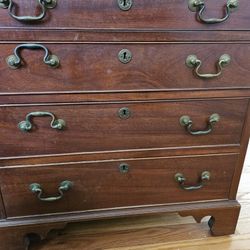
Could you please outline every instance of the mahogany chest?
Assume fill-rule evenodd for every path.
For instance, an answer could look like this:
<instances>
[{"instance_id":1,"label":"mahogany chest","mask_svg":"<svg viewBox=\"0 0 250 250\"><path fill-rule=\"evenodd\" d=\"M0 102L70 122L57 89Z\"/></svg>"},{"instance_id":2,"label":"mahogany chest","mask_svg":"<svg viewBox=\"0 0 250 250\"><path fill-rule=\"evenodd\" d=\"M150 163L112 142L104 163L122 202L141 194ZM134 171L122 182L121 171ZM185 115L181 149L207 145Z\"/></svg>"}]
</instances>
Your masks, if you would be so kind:
<instances>
[{"instance_id":1,"label":"mahogany chest","mask_svg":"<svg viewBox=\"0 0 250 250\"><path fill-rule=\"evenodd\" d=\"M56 0L0 0L0 206L0 224L1 250L16 250L27 249L30 242L46 238L51 229L61 229L71 222L150 214L177 212L182 216L193 216L198 223L206 216L211 216L208 224L214 236L234 234L240 209L236 194L250 134L250 2L246 0L75 0L68 1Z\"/></svg>"}]
</instances>

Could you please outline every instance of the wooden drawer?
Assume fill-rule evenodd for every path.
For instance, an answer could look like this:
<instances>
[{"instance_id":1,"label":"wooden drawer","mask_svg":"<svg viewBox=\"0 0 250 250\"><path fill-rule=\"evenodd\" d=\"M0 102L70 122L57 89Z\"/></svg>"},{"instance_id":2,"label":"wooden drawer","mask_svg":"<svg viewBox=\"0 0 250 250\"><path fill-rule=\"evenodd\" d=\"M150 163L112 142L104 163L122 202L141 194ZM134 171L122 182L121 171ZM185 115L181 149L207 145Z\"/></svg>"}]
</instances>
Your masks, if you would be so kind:
<instances>
[{"instance_id":1,"label":"wooden drawer","mask_svg":"<svg viewBox=\"0 0 250 250\"><path fill-rule=\"evenodd\" d=\"M57 6L53 9L48 9L45 17L41 21L33 22L21 22L14 19L9 15L7 9L0 9L0 22L2 27L25 27L55 29L127 29L142 29L187 30L208 30L212 29L219 30L249 30L249 24L248 19L250 8L248 0L239 0L238 8L235 12L231 13L229 18L224 22L217 24L205 24L197 18L197 12L192 12L188 7L188 0L141 0L139 1L133 0L133 4L130 10L124 11L119 8L116 0L79 0L63 1L57 0ZM205 5L204 18L223 18L225 15L227 0L220 1L216 0L206 0ZM37 15L43 12L38 10L37 1L19 0L13 0L14 6L12 13L19 16L33 16L37 8Z\"/></svg>"},{"instance_id":2,"label":"wooden drawer","mask_svg":"<svg viewBox=\"0 0 250 250\"><path fill-rule=\"evenodd\" d=\"M1 180L1 189L6 211L8 217L30 215L45 213L50 213L65 212L96 209L157 204L187 202L204 200L227 199L237 159L237 155L218 156L214 155L213 156L193 157L166 158L147 160L133 160L100 162L74 163L45 166L45 165L23 168L11 168L1 169L0 182ZM66 180L74 183L68 190L63 192L64 196L60 200L47 202L39 200L36 193L32 193L29 188L31 184L35 183L39 184L42 191L41 198L55 197L60 196L57 192L61 182ZM210 171L210 181L203 181L204 187L191 191L183 190L175 179L175 175L179 173L183 174L186 179L185 187L200 185L201 174L206 171ZM121 166L126 166L127 171L121 172Z\"/></svg>"},{"instance_id":3,"label":"wooden drawer","mask_svg":"<svg viewBox=\"0 0 250 250\"><path fill-rule=\"evenodd\" d=\"M21 67L15 70L11 69L7 64L5 60L0 60L1 81L0 88L0 92L6 93L41 92L82 91L109 91L132 90L140 91L147 90L205 89L224 88L249 88L250 70L250 48L249 44L66 44L44 44L52 53L60 58L60 66L54 69L43 62L44 50L40 49L36 50L22 49L19 50L23 62ZM213 77L209 79L197 76L195 72L195 68L188 67L185 63L188 56L194 54L202 61L202 65L197 73L203 74L210 73L215 74L220 71L217 67L220 57L224 54L229 54L231 58L230 64L224 67L220 76ZM7 58L12 55L17 44L2 44L0 48L0 58ZM119 61L118 54L124 49L128 49L132 54L132 59L129 63L125 64Z\"/></svg>"},{"instance_id":4,"label":"wooden drawer","mask_svg":"<svg viewBox=\"0 0 250 250\"><path fill-rule=\"evenodd\" d=\"M230 144L239 144L248 101L246 98L241 100L210 100L174 102L168 101L134 103L130 102L120 103L72 104L50 105L46 104L13 106L9 105L0 107L0 157L7 157L38 155L59 154L79 152L88 152L120 150L151 148L179 147L213 145ZM212 133L205 135L190 135L186 128L180 124L180 118L184 116L189 116L193 123L189 128L192 130L208 130L210 116L217 113L221 116L219 122L215 124ZM52 122L52 114L58 119L63 119L66 125L62 131L57 125L64 125L60 120ZM28 132L24 132L17 126L21 126L23 130L26 124ZM34 113L32 112L46 112L51 113ZM44 115L46 117L36 117Z\"/></svg>"}]
</instances>

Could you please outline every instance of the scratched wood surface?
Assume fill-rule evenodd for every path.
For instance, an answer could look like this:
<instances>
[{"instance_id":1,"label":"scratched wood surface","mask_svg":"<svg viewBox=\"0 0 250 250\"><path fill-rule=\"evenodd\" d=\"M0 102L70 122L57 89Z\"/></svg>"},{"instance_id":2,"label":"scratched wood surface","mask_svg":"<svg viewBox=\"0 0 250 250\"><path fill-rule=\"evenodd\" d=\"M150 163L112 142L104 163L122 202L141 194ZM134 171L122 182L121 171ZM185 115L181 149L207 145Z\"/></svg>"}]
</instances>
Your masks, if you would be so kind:
<instances>
[{"instance_id":1,"label":"scratched wood surface","mask_svg":"<svg viewBox=\"0 0 250 250\"><path fill-rule=\"evenodd\" d=\"M248 102L246 99L238 100L220 100L208 100L180 102L174 102L134 103L130 102L118 104L107 103L88 105L83 104L75 105L66 104L64 105L43 105L41 106L33 105L26 107L21 106L17 107L0 107L0 130L2 131L0 135L0 157L26 156L41 155L62 154L80 152L91 152L115 150L164 148L169 147L208 145L216 145L239 144L245 114ZM47 111L52 113L59 119L63 119L66 123L65 129L61 131L50 129L50 117L44 118L32 118L33 133L24 133L17 129L17 124L23 120L27 114L36 111ZM180 117L187 115L191 117L194 124L192 129L205 129L209 118L212 113L218 113L221 118L211 135L200 137L195 139L187 133L184 127L180 125ZM129 108L131 114L129 119L121 119L118 114L123 107ZM45 134L47 135L46 140L43 139ZM23 144L19 144L20 140Z\"/></svg>"},{"instance_id":2,"label":"scratched wood surface","mask_svg":"<svg viewBox=\"0 0 250 250\"><path fill-rule=\"evenodd\" d=\"M243 44L233 44L228 42L219 44L210 43L206 44L202 43L147 43L143 42L139 43L84 43L42 43L52 54L57 55L60 59L60 67L56 68L51 68L42 62L44 54L43 50L39 50L19 49L22 60L22 66L17 70L13 70L8 67L5 59L12 54L18 43L14 44L10 43L1 44L0 49L0 65L1 77L5 84L0 84L0 94L7 93L24 93L31 92L35 93L44 92L72 92L79 91L83 92L94 91L124 91L167 90L190 90L195 89L206 90L216 88L218 89L223 88L229 89L242 88L249 88L250 69L250 48L249 43ZM231 57L231 61L229 65L223 69L223 73L221 77L214 79L203 79L196 76L192 68L187 67L185 63L187 56L194 54L202 61L202 66L199 73L216 73L218 70L216 65L220 58L224 53L228 53ZM127 49L131 51L132 55L132 59L130 63L126 64L121 63L118 59L118 53L123 49ZM23 79L17 83L17 79Z\"/></svg>"},{"instance_id":3,"label":"scratched wood surface","mask_svg":"<svg viewBox=\"0 0 250 250\"><path fill-rule=\"evenodd\" d=\"M16 21L8 15L8 10L0 8L0 28L8 29L19 28L46 29L53 30L58 29L63 30L73 29L77 30L82 29L105 29L128 30L133 29L146 30L150 29L159 30L214 30L214 25L205 25L200 22L196 22L196 13L189 11L187 0L171 0L167 1L157 0L152 0L134 1L130 10L126 11L121 11L117 4L116 0L73 0L69 1L57 1L57 6L53 9L47 11L45 18L34 26L34 25ZM216 30L249 30L249 0L241 0L236 12L232 13L227 21L216 25ZM15 10L11 10L18 16L28 15L34 15L34 11L39 11L36 1L20 0L15 0ZM226 0L210 0L206 2L206 16L222 18ZM77 40L77 34L73 37Z\"/></svg>"},{"instance_id":4,"label":"scratched wood surface","mask_svg":"<svg viewBox=\"0 0 250 250\"><path fill-rule=\"evenodd\" d=\"M211 236L206 223L206 218L204 218L203 223L199 224L195 223L192 217L187 217L183 218L176 214L119 219L71 224L56 237L51 234L51 239L38 245L31 247L31 250L64 250L68 249L77 250L131 250L161 250L165 249L198 250L220 249L227 250L250 250L250 206L250 151L246 160L242 176L238 193L238 199L242 206L239 220L235 235L230 236L216 237Z\"/></svg>"}]
</instances>

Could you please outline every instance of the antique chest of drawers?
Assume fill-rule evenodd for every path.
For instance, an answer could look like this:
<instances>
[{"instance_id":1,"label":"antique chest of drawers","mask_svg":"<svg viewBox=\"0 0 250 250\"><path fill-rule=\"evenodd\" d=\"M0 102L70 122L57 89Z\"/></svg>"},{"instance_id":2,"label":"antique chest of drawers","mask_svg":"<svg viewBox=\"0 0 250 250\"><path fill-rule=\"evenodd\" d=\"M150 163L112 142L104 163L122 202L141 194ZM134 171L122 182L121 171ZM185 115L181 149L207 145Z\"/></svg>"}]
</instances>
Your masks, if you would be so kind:
<instances>
[{"instance_id":1,"label":"antique chest of drawers","mask_svg":"<svg viewBox=\"0 0 250 250\"><path fill-rule=\"evenodd\" d=\"M26 250L30 242L46 238L51 229L61 229L71 222L140 215L177 212L182 216L193 216L198 223L206 216L211 216L208 224L214 236L234 234L240 209L236 194L250 134L250 4L248 0L73 0L69 1L55 0L0 0L0 192L0 224L1 250Z\"/></svg>"}]
</instances>

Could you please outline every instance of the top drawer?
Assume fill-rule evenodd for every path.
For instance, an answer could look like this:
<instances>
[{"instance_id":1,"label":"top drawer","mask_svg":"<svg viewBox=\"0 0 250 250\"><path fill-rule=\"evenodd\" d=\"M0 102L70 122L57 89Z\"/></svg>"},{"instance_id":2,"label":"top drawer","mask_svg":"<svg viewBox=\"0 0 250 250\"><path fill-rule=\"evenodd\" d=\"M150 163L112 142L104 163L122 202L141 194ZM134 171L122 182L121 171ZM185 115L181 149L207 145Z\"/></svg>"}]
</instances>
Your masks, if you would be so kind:
<instances>
[{"instance_id":1,"label":"top drawer","mask_svg":"<svg viewBox=\"0 0 250 250\"><path fill-rule=\"evenodd\" d=\"M53 29L89 29L93 28L98 29L136 29L181 30L207 30L211 29L220 30L249 30L249 13L250 9L249 0L225 0L221 1L215 0L142 0L93 0L89 1L85 0L73 0L69 1L55 0L41 0L37 1L21 0L2 0L0 11L0 22L2 27L39 27ZM201 2L195 8L195 2Z\"/></svg>"}]
</instances>

